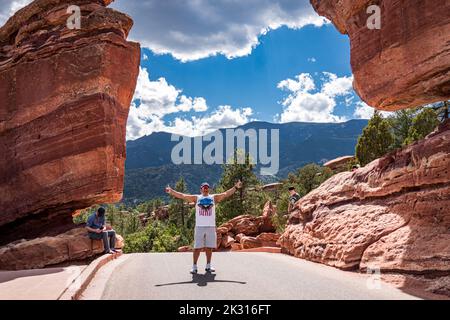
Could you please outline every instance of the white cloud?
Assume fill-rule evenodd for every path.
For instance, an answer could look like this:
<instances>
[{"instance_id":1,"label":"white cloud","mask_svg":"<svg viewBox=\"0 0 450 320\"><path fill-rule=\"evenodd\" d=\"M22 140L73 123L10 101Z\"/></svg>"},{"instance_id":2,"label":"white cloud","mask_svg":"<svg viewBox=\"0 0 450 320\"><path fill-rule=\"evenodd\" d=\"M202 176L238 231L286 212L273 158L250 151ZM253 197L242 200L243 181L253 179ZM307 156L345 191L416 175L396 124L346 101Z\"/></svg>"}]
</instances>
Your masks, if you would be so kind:
<instances>
[{"instance_id":1,"label":"white cloud","mask_svg":"<svg viewBox=\"0 0 450 320\"><path fill-rule=\"evenodd\" d=\"M221 106L216 110L207 116L199 117L194 116L189 119L177 117L169 124L165 123L164 118L166 115L186 112L205 112L208 108L206 101L203 97L197 97L193 98L180 94L183 92L168 83L165 78L161 78L155 81L150 80L148 71L144 68L140 68L136 90L130 110L127 126L127 140L133 140L142 136L161 131L190 136L196 136L205 134L221 128L234 127L248 123L253 112L251 108L235 109L229 106Z\"/></svg>"},{"instance_id":2,"label":"white cloud","mask_svg":"<svg viewBox=\"0 0 450 320\"><path fill-rule=\"evenodd\" d=\"M167 83L166 78L160 78L156 81L151 81L147 69L141 67L138 78L135 93L133 99L134 101L138 101L142 108L140 113L141 117L149 117L152 115L160 117L171 113L195 111L200 112L207 110L207 105L205 99L201 97L192 98L184 95L181 95L182 91Z\"/></svg>"},{"instance_id":3,"label":"white cloud","mask_svg":"<svg viewBox=\"0 0 450 320\"><path fill-rule=\"evenodd\" d=\"M364 102L360 101L356 105L354 113L354 117L358 119L370 119L373 115L375 111L375 108L373 108L368 105ZM391 112L385 111L381 111L381 114L385 117L387 117L393 113Z\"/></svg>"},{"instance_id":4,"label":"white cloud","mask_svg":"<svg viewBox=\"0 0 450 320\"><path fill-rule=\"evenodd\" d=\"M281 81L277 87L290 93L281 103L284 108L282 114L277 116L276 120L282 123L299 121L300 122L338 122L345 121L346 117L340 117L333 114L337 97L347 97L353 93L352 88L353 77L337 77L335 74L324 72L323 75L321 90L317 90L313 77L308 73L303 73L296 76L295 79L288 79Z\"/></svg>"},{"instance_id":5,"label":"white cloud","mask_svg":"<svg viewBox=\"0 0 450 320\"><path fill-rule=\"evenodd\" d=\"M352 93L353 87L353 76L345 77L337 77L337 75L327 72L323 72L325 78L322 87L322 92L327 95L331 97L342 96L346 96Z\"/></svg>"},{"instance_id":6,"label":"white cloud","mask_svg":"<svg viewBox=\"0 0 450 320\"><path fill-rule=\"evenodd\" d=\"M0 0L0 26L3 26L6 22L10 16L11 16L18 10L30 3L33 0L13 0L15 1L7 0Z\"/></svg>"},{"instance_id":7,"label":"white cloud","mask_svg":"<svg viewBox=\"0 0 450 320\"><path fill-rule=\"evenodd\" d=\"M154 132L160 132L162 131L191 137L204 135L222 128L233 128L248 123L253 112L251 108L233 109L229 106L219 106L218 109L208 116L200 117L192 117L188 119L177 117L170 124L165 124L164 120L157 116L153 116L145 118L140 117L138 107L133 104L130 110L130 114L127 125L127 140L134 140L145 135L149 135Z\"/></svg>"},{"instance_id":8,"label":"white cloud","mask_svg":"<svg viewBox=\"0 0 450 320\"><path fill-rule=\"evenodd\" d=\"M316 58L312 57L307 59L309 61L307 62L315 63L317 61Z\"/></svg>"},{"instance_id":9,"label":"white cloud","mask_svg":"<svg viewBox=\"0 0 450 320\"><path fill-rule=\"evenodd\" d=\"M135 23L130 36L158 54L170 53L176 58L183 61L195 60L218 54L222 54L229 58L249 55L254 47L258 45L258 36L283 26L291 28L300 28L309 24L320 26L328 21L314 11L308 0L247 0L243 1L233 0L184 0L172 1L150 0L128 0L113 2L112 7L129 14L133 17Z\"/></svg>"}]
</instances>

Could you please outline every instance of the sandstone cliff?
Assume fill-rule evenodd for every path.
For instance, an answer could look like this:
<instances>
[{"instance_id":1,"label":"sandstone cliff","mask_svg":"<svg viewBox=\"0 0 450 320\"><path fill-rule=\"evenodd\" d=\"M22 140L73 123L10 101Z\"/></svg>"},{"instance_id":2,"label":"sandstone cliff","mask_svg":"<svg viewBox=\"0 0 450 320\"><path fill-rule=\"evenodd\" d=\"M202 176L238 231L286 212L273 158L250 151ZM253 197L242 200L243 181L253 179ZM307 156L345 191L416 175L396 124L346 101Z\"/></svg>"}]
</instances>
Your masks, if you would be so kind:
<instances>
[{"instance_id":1,"label":"sandstone cliff","mask_svg":"<svg viewBox=\"0 0 450 320\"><path fill-rule=\"evenodd\" d=\"M450 28L450 2L445 0L345 0L341 1L329 0L309 0L317 12L331 20L340 32L349 35L351 46L351 63L354 76L354 87L358 94L368 105L384 110L397 110L450 99L450 44L449 40ZM367 13L367 8L373 4L378 5L381 11L380 29L367 29L367 20L374 12Z\"/></svg>"},{"instance_id":2,"label":"sandstone cliff","mask_svg":"<svg viewBox=\"0 0 450 320\"><path fill-rule=\"evenodd\" d=\"M435 131L423 140L381 158L356 171L337 174L297 202L290 221L296 221L287 227L279 242L285 250L292 255L344 269L358 269L363 271L370 267L380 268L382 272L397 272L411 274L450 274L450 119Z\"/></svg>"},{"instance_id":3,"label":"sandstone cliff","mask_svg":"<svg viewBox=\"0 0 450 320\"><path fill-rule=\"evenodd\" d=\"M105 7L111 0L37 0L15 14L0 30L0 155L0 245L22 238L30 239L41 236L58 234L72 228L71 212L99 203L119 201L122 197L125 154L125 131L129 107L135 88L140 59L139 44L125 41L133 22L128 16ZM81 29L68 29L67 24L68 15L67 10L70 5L78 5L81 10Z\"/></svg>"}]
</instances>

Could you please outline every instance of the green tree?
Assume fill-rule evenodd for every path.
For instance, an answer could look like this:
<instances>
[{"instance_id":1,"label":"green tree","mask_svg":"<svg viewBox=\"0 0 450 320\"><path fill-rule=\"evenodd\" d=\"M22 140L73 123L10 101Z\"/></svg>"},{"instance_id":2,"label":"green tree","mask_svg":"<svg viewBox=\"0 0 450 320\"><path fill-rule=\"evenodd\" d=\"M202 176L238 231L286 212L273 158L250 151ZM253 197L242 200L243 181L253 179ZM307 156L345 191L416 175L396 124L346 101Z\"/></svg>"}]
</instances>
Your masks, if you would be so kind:
<instances>
[{"instance_id":1,"label":"green tree","mask_svg":"<svg viewBox=\"0 0 450 320\"><path fill-rule=\"evenodd\" d=\"M186 225L185 221L185 217L188 212L189 208L187 204L181 199L171 198L169 205L169 216L171 221L178 225L180 219L180 224L183 229ZM177 182L174 189L179 192L183 193L187 193L187 187L185 181L182 176Z\"/></svg>"},{"instance_id":2,"label":"green tree","mask_svg":"<svg viewBox=\"0 0 450 320\"><path fill-rule=\"evenodd\" d=\"M369 121L368 125L364 129L362 135L358 139L356 147L356 157L361 165L364 166L374 160L384 155L390 151L393 144L393 137L390 130L390 126L388 121L386 121L378 111L375 111L374 115Z\"/></svg>"},{"instance_id":3,"label":"green tree","mask_svg":"<svg viewBox=\"0 0 450 320\"><path fill-rule=\"evenodd\" d=\"M391 147L393 149L400 148L404 145L405 141L408 137L409 131L413 123L414 118L417 114L419 110L415 108L413 109L407 109L395 111L393 115L389 116L386 120L387 120L392 131L393 139L393 143Z\"/></svg>"},{"instance_id":4,"label":"green tree","mask_svg":"<svg viewBox=\"0 0 450 320\"><path fill-rule=\"evenodd\" d=\"M405 145L409 144L424 138L436 128L439 123L438 116L435 111L431 108L424 108L421 112L417 114L417 116L413 119L411 127L409 129L408 134L404 142Z\"/></svg>"},{"instance_id":5,"label":"green tree","mask_svg":"<svg viewBox=\"0 0 450 320\"><path fill-rule=\"evenodd\" d=\"M225 201L217 205L216 212L216 216L219 224L239 215L246 214L261 214L257 210L262 210L260 198L262 194L255 191L258 186L260 186L260 183L253 171L255 166L251 162L249 154L245 154L240 150L236 150L233 158L230 164L223 165L223 172L216 191L218 193L223 192L231 188L240 180L242 181L242 188L240 189L232 196Z\"/></svg>"}]
</instances>

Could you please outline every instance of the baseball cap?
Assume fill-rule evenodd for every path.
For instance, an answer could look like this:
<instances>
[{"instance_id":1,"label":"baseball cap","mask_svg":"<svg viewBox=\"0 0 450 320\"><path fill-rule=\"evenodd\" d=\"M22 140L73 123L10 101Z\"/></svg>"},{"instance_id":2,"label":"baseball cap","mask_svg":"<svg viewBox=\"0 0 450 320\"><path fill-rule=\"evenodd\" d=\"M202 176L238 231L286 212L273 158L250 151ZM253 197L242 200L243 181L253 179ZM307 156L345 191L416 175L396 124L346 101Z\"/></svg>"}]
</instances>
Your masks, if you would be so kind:
<instances>
[{"instance_id":1,"label":"baseball cap","mask_svg":"<svg viewBox=\"0 0 450 320\"><path fill-rule=\"evenodd\" d=\"M200 188L206 187L210 188L210 185L206 182L205 182L201 184Z\"/></svg>"}]
</instances>

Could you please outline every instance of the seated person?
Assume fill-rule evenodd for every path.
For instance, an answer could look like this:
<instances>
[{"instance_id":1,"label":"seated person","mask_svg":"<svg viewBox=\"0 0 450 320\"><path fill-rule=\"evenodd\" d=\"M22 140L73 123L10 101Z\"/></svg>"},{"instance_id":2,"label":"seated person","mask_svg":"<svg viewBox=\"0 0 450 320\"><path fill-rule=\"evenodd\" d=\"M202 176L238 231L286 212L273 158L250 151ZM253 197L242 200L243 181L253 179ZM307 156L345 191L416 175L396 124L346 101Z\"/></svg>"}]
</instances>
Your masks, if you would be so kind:
<instances>
[{"instance_id":1,"label":"seated person","mask_svg":"<svg viewBox=\"0 0 450 320\"><path fill-rule=\"evenodd\" d=\"M294 208L296 202L301 198L299 194L296 192L295 187L291 186L288 190L289 190L289 194L290 194L289 198L288 209L288 213L292 212L292 211Z\"/></svg>"},{"instance_id":2,"label":"seated person","mask_svg":"<svg viewBox=\"0 0 450 320\"><path fill-rule=\"evenodd\" d=\"M105 210L102 206L99 209L88 217L86 225L86 229L88 230L89 238L94 240L98 240L102 239L103 241L105 253L112 254L118 251L115 249L116 235L114 230L105 230Z\"/></svg>"}]
</instances>

